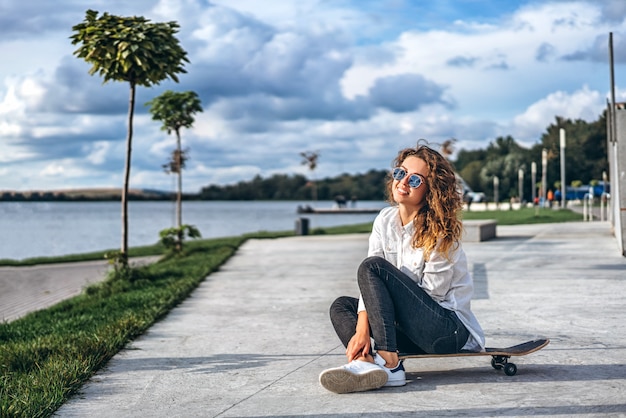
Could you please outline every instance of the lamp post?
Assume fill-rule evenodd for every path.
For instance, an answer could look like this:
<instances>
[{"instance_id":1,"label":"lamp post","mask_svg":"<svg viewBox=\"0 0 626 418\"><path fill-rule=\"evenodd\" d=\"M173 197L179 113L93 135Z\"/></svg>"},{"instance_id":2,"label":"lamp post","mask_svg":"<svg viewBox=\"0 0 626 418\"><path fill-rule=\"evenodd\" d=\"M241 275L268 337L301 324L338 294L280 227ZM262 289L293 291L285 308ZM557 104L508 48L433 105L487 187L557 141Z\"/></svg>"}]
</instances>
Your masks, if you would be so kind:
<instances>
[{"instance_id":1,"label":"lamp post","mask_svg":"<svg viewBox=\"0 0 626 418\"><path fill-rule=\"evenodd\" d=\"M494 200L496 205L496 209L499 209L499 178L496 176L495 175L493 179L494 195Z\"/></svg>"},{"instance_id":2,"label":"lamp post","mask_svg":"<svg viewBox=\"0 0 626 418\"><path fill-rule=\"evenodd\" d=\"M542 167L541 196L542 204L545 205L547 192L547 150L544 148L542 151Z\"/></svg>"},{"instance_id":3,"label":"lamp post","mask_svg":"<svg viewBox=\"0 0 626 418\"><path fill-rule=\"evenodd\" d=\"M535 205L536 191L536 183L537 165L534 161L531 164L531 195L533 206Z\"/></svg>"},{"instance_id":4,"label":"lamp post","mask_svg":"<svg viewBox=\"0 0 626 418\"><path fill-rule=\"evenodd\" d=\"M562 127L560 130L560 159L561 191L561 208L565 208L566 204L566 189L565 166L565 159L566 137L566 132Z\"/></svg>"},{"instance_id":5,"label":"lamp post","mask_svg":"<svg viewBox=\"0 0 626 418\"><path fill-rule=\"evenodd\" d=\"M521 168L519 169L518 170L518 194L520 206L520 210L522 208L523 196L523 188L524 176L524 172Z\"/></svg>"}]
</instances>

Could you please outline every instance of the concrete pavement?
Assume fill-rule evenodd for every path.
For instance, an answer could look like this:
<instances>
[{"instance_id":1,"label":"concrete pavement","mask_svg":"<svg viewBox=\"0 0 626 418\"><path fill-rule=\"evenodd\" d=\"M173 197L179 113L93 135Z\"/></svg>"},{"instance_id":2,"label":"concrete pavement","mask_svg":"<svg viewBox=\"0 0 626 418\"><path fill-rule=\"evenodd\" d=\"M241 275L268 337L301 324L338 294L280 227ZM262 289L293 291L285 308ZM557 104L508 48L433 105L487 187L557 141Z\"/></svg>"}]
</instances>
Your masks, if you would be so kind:
<instances>
[{"instance_id":1,"label":"concrete pavement","mask_svg":"<svg viewBox=\"0 0 626 418\"><path fill-rule=\"evenodd\" d=\"M12 321L30 312L51 306L63 300L80 294L84 287L104 279L109 267L106 260L101 261L40 265L25 267L0 267L0 321Z\"/></svg>"},{"instance_id":2,"label":"concrete pavement","mask_svg":"<svg viewBox=\"0 0 626 418\"><path fill-rule=\"evenodd\" d=\"M626 259L620 256L608 223L574 223L513 226L498 226L498 238L485 242L464 244L476 282L476 298L472 306L484 329L490 346L510 345L542 335L552 339L550 346L529 356L514 359L519 371L513 378L491 368L489 357L406 360L408 385L363 393L339 395L325 391L318 383L319 371L345 363L343 350L328 320L328 306L339 295L358 295L354 272L367 250L367 235L313 236L248 241L220 271L209 276L188 299L119 354L55 414L61 417L152 417L367 416L626 416L626 331L623 325L626 288Z\"/></svg>"},{"instance_id":3,"label":"concrete pavement","mask_svg":"<svg viewBox=\"0 0 626 418\"><path fill-rule=\"evenodd\" d=\"M9 322L37 310L49 307L63 300L80 294L87 286L103 280L107 277L107 273L111 267L105 259L97 261L51 264L22 267L0 267L0 322ZM139 265L156 261L159 257L132 258L131 265Z\"/></svg>"}]
</instances>

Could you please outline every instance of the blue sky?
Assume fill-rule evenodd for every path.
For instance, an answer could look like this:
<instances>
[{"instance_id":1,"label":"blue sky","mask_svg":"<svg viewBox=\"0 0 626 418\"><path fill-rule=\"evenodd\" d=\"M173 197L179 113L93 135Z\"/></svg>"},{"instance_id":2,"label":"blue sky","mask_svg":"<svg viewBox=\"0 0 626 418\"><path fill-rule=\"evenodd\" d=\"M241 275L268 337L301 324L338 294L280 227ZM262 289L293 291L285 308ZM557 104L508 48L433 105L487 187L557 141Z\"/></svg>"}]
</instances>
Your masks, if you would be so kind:
<instances>
[{"instance_id":1,"label":"blue sky","mask_svg":"<svg viewBox=\"0 0 626 418\"><path fill-rule=\"evenodd\" d=\"M52 190L82 187L121 187L124 161L128 86L121 83L102 84L102 79L88 74L89 65L72 55L71 27L84 20L86 8L123 16L142 15L156 22L175 20L182 26L178 37L191 59L178 84L167 81L158 86L138 89L130 187L173 190L174 180L161 170L176 142L151 119L144 104L167 89L198 92L204 108L192 129L182 131L183 146L190 149L190 160L183 177L185 192L195 192L210 184L228 184L277 173L310 174L301 162L300 151L317 151L320 155L316 178L388 168L397 150L424 138L436 144L455 137L457 149L484 148L498 136L510 135L525 146L535 144L556 116L593 121L603 112L609 92L608 34L614 32L617 98L626 101L626 43L626 0L535 1L459 0L416 1L402 0L331 1L323 0L175 0L93 1L59 0L51 2L9 0L0 3L0 115L0 190Z\"/></svg>"}]
</instances>

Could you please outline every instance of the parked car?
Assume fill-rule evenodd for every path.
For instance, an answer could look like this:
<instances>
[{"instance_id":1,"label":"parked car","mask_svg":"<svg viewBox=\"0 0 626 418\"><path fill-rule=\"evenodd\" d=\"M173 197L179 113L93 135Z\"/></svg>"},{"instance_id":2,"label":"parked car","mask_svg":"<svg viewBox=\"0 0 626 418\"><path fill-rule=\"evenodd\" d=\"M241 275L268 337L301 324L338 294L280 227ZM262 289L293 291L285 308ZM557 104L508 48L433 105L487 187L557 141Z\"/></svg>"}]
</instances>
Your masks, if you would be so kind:
<instances>
[{"instance_id":1,"label":"parked car","mask_svg":"<svg viewBox=\"0 0 626 418\"><path fill-rule=\"evenodd\" d=\"M473 200L470 200L474 203L479 202L485 202L486 200L486 195L482 192L470 192L468 193L469 197Z\"/></svg>"}]
</instances>

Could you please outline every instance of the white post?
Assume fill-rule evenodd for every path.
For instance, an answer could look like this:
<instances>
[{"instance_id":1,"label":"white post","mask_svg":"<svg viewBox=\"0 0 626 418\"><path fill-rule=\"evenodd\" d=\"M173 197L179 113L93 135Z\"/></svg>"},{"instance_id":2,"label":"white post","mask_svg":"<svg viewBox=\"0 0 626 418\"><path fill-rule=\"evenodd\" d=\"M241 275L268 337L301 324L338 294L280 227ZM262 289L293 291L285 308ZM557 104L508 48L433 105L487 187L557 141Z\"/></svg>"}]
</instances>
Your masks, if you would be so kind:
<instances>
[{"instance_id":1,"label":"white post","mask_svg":"<svg viewBox=\"0 0 626 418\"><path fill-rule=\"evenodd\" d=\"M496 205L496 209L499 209L499 178L496 176L495 175L493 179L494 193L494 200Z\"/></svg>"},{"instance_id":2,"label":"white post","mask_svg":"<svg viewBox=\"0 0 626 418\"><path fill-rule=\"evenodd\" d=\"M542 187L541 192L541 196L543 203L544 207L546 203L547 193L547 150L544 148L542 151L542 181L541 185Z\"/></svg>"},{"instance_id":3,"label":"white post","mask_svg":"<svg viewBox=\"0 0 626 418\"><path fill-rule=\"evenodd\" d=\"M562 127L560 130L560 162L561 168L560 166L561 182L561 208L565 208L566 204L566 188L565 165L565 157L566 139L566 135L565 131Z\"/></svg>"},{"instance_id":4,"label":"white post","mask_svg":"<svg viewBox=\"0 0 626 418\"><path fill-rule=\"evenodd\" d=\"M606 215L607 221L608 221L612 223L612 214L609 195L607 192L607 188L608 176L606 171L603 171L602 175L603 183L603 197L606 201L606 207L607 217Z\"/></svg>"},{"instance_id":5,"label":"white post","mask_svg":"<svg viewBox=\"0 0 626 418\"><path fill-rule=\"evenodd\" d=\"M605 220L604 218L605 210L605 193L603 193L600 198L600 220L601 222Z\"/></svg>"},{"instance_id":6,"label":"white post","mask_svg":"<svg viewBox=\"0 0 626 418\"><path fill-rule=\"evenodd\" d=\"M519 169L518 170L518 186L519 190L518 197L519 197L520 209L522 208L523 196L523 186L524 176L524 172L521 168Z\"/></svg>"},{"instance_id":7,"label":"white post","mask_svg":"<svg viewBox=\"0 0 626 418\"><path fill-rule=\"evenodd\" d=\"M531 164L531 195L533 206L535 205L536 191L536 183L537 165L534 161Z\"/></svg>"}]
</instances>

